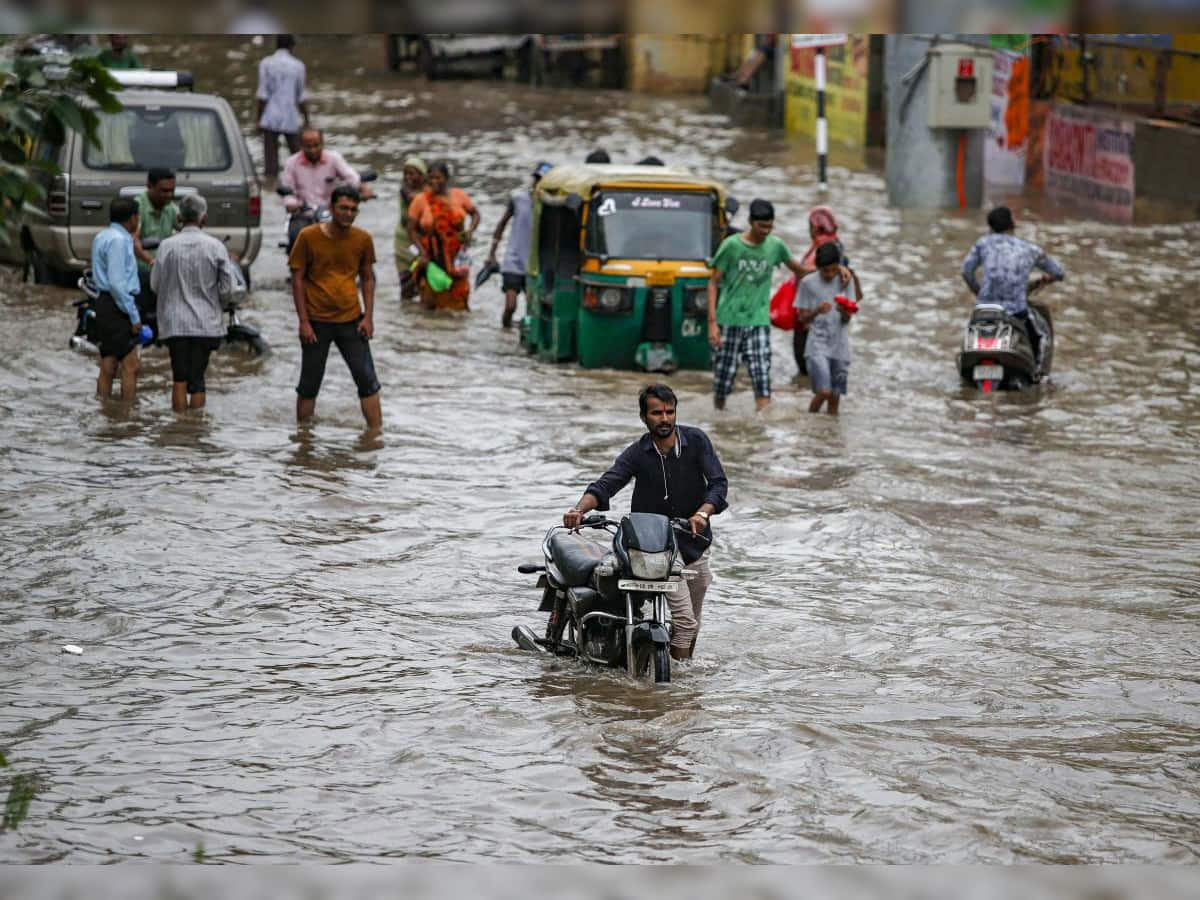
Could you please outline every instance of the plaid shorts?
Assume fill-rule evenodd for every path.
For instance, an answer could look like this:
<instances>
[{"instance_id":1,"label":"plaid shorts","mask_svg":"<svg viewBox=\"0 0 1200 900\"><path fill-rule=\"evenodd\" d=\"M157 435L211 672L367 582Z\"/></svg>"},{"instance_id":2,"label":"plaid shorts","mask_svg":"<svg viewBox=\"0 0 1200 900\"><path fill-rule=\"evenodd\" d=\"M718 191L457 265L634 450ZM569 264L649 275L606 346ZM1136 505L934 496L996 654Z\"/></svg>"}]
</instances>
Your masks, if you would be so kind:
<instances>
[{"instance_id":1,"label":"plaid shorts","mask_svg":"<svg viewBox=\"0 0 1200 900\"><path fill-rule=\"evenodd\" d=\"M740 357L745 360L752 383L755 396L761 398L770 397L770 373L771 363L770 326L725 326L720 328L722 339L721 345L713 355L714 395L716 399L723 400L731 393Z\"/></svg>"}]
</instances>

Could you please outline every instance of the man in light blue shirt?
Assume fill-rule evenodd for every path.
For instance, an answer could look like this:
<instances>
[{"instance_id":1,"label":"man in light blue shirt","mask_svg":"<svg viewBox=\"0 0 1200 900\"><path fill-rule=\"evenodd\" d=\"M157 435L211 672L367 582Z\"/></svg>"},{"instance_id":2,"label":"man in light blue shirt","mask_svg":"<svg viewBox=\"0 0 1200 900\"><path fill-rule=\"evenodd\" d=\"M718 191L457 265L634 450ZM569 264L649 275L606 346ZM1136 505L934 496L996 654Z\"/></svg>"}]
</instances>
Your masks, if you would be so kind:
<instances>
[{"instance_id":1,"label":"man in light blue shirt","mask_svg":"<svg viewBox=\"0 0 1200 900\"><path fill-rule=\"evenodd\" d=\"M133 198L119 197L110 203L110 226L95 237L92 246L92 275L100 294L96 304L96 322L99 335L100 371L97 383L97 395L103 398L111 397L113 381L120 368L122 400L131 401L135 395L139 361L136 349L142 324L135 298L139 291L138 271L134 251L134 236L139 224L138 206Z\"/></svg>"}]
</instances>

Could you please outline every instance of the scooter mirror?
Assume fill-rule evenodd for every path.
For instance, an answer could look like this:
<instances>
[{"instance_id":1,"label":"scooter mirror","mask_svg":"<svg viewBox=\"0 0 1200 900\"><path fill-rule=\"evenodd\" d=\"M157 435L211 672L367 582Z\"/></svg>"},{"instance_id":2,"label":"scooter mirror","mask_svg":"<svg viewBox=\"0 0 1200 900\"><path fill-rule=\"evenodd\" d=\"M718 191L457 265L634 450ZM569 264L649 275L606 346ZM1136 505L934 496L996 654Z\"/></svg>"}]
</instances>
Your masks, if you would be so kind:
<instances>
[{"instance_id":1,"label":"scooter mirror","mask_svg":"<svg viewBox=\"0 0 1200 900\"><path fill-rule=\"evenodd\" d=\"M279 196L284 197L292 195L295 191L291 188L283 185L276 186L276 192Z\"/></svg>"},{"instance_id":2,"label":"scooter mirror","mask_svg":"<svg viewBox=\"0 0 1200 900\"><path fill-rule=\"evenodd\" d=\"M378 180L378 175L374 170L369 169L363 170L359 173L361 182L372 182Z\"/></svg>"}]
</instances>

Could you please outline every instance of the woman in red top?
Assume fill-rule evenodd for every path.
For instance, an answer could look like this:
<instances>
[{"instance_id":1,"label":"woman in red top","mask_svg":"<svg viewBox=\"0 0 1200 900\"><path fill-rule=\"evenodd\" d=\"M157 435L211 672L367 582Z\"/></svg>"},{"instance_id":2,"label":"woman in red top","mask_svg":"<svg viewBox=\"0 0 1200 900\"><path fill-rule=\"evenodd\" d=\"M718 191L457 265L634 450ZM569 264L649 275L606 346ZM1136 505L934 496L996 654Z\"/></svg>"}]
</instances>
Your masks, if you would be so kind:
<instances>
[{"instance_id":1,"label":"woman in red top","mask_svg":"<svg viewBox=\"0 0 1200 900\"><path fill-rule=\"evenodd\" d=\"M420 249L420 290L423 306L428 309L467 310L470 291L469 267L456 265L457 256L469 243L480 221L480 215L471 198L461 189L450 187L450 170L447 162L436 162L429 166L426 189L414 199L409 209L409 223ZM431 261L440 266L453 280L448 290L434 291L428 283L427 268Z\"/></svg>"}]
</instances>

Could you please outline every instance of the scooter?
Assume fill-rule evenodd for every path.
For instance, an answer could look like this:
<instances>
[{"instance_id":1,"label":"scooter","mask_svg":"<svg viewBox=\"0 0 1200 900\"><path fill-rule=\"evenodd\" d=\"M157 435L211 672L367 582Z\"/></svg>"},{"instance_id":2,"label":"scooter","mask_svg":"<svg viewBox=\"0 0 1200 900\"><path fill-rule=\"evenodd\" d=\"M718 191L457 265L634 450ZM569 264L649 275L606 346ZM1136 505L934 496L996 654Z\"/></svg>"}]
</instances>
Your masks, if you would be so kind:
<instances>
[{"instance_id":1,"label":"scooter","mask_svg":"<svg viewBox=\"0 0 1200 900\"><path fill-rule=\"evenodd\" d=\"M101 293L94 281L90 267L76 283L83 295L72 303L76 313L76 328L68 342L69 348L88 353L99 353L99 341L95 305ZM222 339L223 345L242 347L254 356L262 356L270 353L270 345L257 329L240 322L235 304L228 304L224 310L227 320L226 332ZM159 345L156 308L140 308L142 322L151 329L151 336L147 342ZM142 245L147 249L155 249L159 242L149 238Z\"/></svg>"},{"instance_id":2,"label":"scooter","mask_svg":"<svg viewBox=\"0 0 1200 900\"><path fill-rule=\"evenodd\" d=\"M1040 361L1035 355L1032 342L1023 321L1010 315L1000 305L984 304L975 306L965 328L961 348L957 358L958 368L964 383L972 384L984 393L1000 390L1025 390L1049 376L1053 362L1054 338L1052 318L1047 306L1030 300L1028 304L1030 321L1029 327L1037 327L1041 334ZM1042 286L1043 282L1034 282L1029 289L1030 296Z\"/></svg>"},{"instance_id":3,"label":"scooter","mask_svg":"<svg viewBox=\"0 0 1200 900\"><path fill-rule=\"evenodd\" d=\"M297 237L302 229L310 225L331 221L331 210L326 204L316 205L306 202L289 214L287 221L287 239L278 243L289 255ZM359 171L360 182L367 183L375 181L378 177L377 173L371 170ZM293 196L294 189L280 184L276 189L276 193L281 197Z\"/></svg>"},{"instance_id":4,"label":"scooter","mask_svg":"<svg viewBox=\"0 0 1200 900\"><path fill-rule=\"evenodd\" d=\"M543 590L539 611L551 613L542 638L525 625L514 626L512 637L521 649L577 658L594 664L623 669L638 678L652 676L655 683L670 682L670 635L668 595L688 590L681 577L686 573L673 531L692 532L687 521L649 513L631 513L617 522L595 515L584 518L578 532L558 525L548 531L542 545L544 564L524 564L517 567L521 574L539 574L537 586ZM612 535L610 547L582 535L582 529L604 530Z\"/></svg>"}]
</instances>

